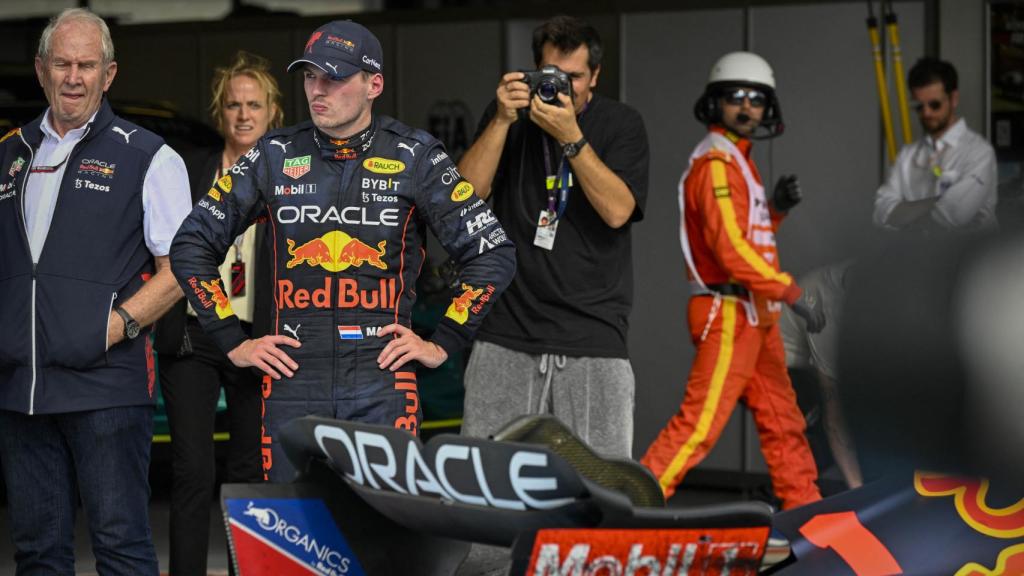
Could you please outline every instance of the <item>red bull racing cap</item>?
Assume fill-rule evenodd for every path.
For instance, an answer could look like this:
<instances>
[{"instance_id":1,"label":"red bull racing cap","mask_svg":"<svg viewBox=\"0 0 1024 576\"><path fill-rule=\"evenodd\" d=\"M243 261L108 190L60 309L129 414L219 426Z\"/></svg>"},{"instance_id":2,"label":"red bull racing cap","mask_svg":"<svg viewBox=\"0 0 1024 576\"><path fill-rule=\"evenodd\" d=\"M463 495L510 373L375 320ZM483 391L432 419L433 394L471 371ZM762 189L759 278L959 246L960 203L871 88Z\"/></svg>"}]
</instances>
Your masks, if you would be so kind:
<instances>
[{"instance_id":1,"label":"red bull racing cap","mask_svg":"<svg viewBox=\"0 0 1024 576\"><path fill-rule=\"evenodd\" d=\"M306 43L301 56L290 64L287 70L291 72L302 67L306 63L312 64L334 79L343 79L361 70L365 70L372 73L383 73L383 58L381 44L374 34L365 27L350 20L336 20L322 26L312 33Z\"/></svg>"}]
</instances>

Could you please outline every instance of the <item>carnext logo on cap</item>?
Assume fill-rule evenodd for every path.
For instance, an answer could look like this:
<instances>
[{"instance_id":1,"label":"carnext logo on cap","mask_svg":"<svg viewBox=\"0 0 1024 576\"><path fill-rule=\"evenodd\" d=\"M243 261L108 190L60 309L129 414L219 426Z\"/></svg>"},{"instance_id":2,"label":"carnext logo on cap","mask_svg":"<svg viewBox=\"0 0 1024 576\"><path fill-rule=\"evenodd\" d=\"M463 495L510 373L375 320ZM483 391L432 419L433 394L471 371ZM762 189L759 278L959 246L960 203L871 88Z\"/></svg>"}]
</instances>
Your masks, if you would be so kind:
<instances>
[{"instance_id":1,"label":"carnext logo on cap","mask_svg":"<svg viewBox=\"0 0 1024 576\"><path fill-rule=\"evenodd\" d=\"M226 504L231 537L240 573L249 576L265 576L285 574L313 574L323 576L366 576L364 571L322 501L318 499L227 499Z\"/></svg>"},{"instance_id":2,"label":"carnext logo on cap","mask_svg":"<svg viewBox=\"0 0 1024 576\"><path fill-rule=\"evenodd\" d=\"M374 59L370 58L364 54L362 57L362 62L369 65L374 67L375 69L380 70L382 65Z\"/></svg>"}]
</instances>

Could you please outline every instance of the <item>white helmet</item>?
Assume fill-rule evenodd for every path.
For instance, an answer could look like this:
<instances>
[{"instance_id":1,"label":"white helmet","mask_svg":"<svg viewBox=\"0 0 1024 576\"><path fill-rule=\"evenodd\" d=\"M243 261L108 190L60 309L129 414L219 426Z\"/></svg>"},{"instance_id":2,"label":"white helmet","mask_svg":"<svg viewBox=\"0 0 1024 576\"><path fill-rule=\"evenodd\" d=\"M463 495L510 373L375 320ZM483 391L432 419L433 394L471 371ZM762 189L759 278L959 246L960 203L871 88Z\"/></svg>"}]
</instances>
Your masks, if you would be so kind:
<instances>
[{"instance_id":1,"label":"white helmet","mask_svg":"<svg viewBox=\"0 0 1024 576\"><path fill-rule=\"evenodd\" d=\"M776 87L773 71L768 62L758 55L750 52L737 51L724 55L714 64L709 75L708 84L725 83L745 83L761 85L772 89Z\"/></svg>"},{"instance_id":2,"label":"white helmet","mask_svg":"<svg viewBox=\"0 0 1024 576\"><path fill-rule=\"evenodd\" d=\"M757 132L750 137L757 139L772 138L780 135L784 132L781 110L775 91L776 84L772 68L762 57L750 52L739 51L729 53L719 58L712 67L704 92L695 104L694 109L695 116L702 124L709 125L721 122L721 112L719 108L718 99L724 91L732 87L748 86L762 90L766 95L768 102Z\"/></svg>"}]
</instances>

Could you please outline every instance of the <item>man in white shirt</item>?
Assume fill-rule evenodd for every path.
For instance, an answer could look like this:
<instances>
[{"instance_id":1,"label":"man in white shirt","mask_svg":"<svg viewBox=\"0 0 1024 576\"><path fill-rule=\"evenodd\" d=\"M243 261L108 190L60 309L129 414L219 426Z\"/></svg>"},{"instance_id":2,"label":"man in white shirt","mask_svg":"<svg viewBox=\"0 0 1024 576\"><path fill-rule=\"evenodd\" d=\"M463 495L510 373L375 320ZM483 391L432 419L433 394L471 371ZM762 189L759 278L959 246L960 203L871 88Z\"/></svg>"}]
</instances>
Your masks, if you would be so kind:
<instances>
[{"instance_id":1,"label":"man in white shirt","mask_svg":"<svg viewBox=\"0 0 1024 576\"><path fill-rule=\"evenodd\" d=\"M932 58L922 58L910 69L908 83L925 136L902 149L890 171L888 179L876 192L873 220L876 226L891 229L947 230L974 231L996 228L997 178L995 153L990 144L979 134L969 129L956 112L959 98L957 72L950 63Z\"/></svg>"}]
</instances>

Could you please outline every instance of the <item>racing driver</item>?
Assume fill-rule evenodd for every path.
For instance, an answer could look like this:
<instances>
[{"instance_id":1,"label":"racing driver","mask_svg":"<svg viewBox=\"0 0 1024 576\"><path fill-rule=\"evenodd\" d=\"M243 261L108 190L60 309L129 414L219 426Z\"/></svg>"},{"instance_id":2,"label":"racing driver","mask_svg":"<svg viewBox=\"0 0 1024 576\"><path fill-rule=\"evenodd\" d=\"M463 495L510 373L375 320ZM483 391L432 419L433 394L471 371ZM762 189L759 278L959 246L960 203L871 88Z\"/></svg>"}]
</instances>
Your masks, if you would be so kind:
<instances>
[{"instance_id":1,"label":"racing driver","mask_svg":"<svg viewBox=\"0 0 1024 576\"><path fill-rule=\"evenodd\" d=\"M198 203L175 237L170 253L172 268L206 331L236 365L264 371L262 453L265 479L288 482L295 472L284 456L276 436L282 425L297 416L312 415L390 425L416 433L422 416L414 367L437 367L453 352L465 346L515 271L514 249L494 215L462 177L438 140L388 117L372 114L372 102L383 92L383 60L380 42L369 30L351 21L333 21L315 30L288 71L301 71L312 121L266 133ZM269 221L268 248L273 253L274 334L250 340L233 313L217 268L237 236L258 218ZM460 288L429 342L422 339L409 328L416 280L424 260L427 225L461 267Z\"/></svg>"}]
</instances>

